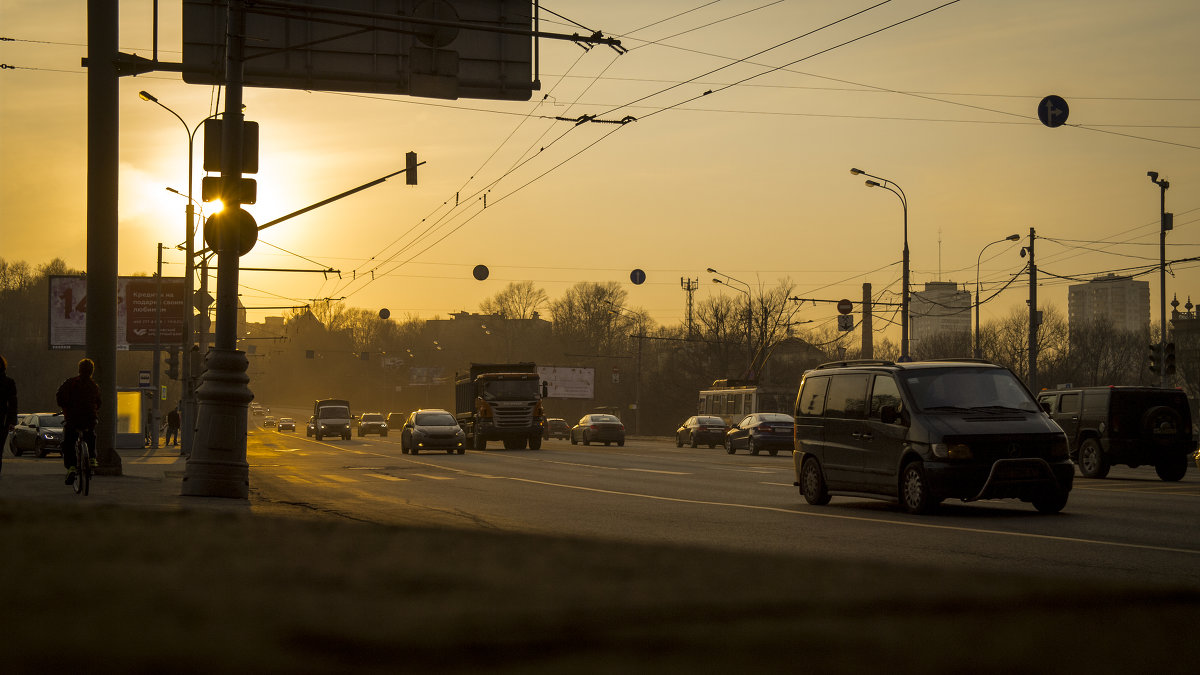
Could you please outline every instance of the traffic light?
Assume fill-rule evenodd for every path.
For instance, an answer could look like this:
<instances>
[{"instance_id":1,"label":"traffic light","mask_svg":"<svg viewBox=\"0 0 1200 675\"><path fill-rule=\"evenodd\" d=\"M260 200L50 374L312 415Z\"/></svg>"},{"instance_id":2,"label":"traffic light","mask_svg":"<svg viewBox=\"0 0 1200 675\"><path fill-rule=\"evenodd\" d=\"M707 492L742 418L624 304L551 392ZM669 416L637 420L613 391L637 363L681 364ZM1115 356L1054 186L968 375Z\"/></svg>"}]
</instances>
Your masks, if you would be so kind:
<instances>
[{"instance_id":1,"label":"traffic light","mask_svg":"<svg viewBox=\"0 0 1200 675\"><path fill-rule=\"evenodd\" d=\"M171 379L179 379L179 354L178 350L169 350L165 359L167 367L166 376Z\"/></svg>"},{"instance_id":2,"label":"traffic light","mask_svg":"<svg viewBox=\"0 0 1200 675\"><path fill-rule=\"evenodd\" d=\"M1175 344L1172 342L1166 344L1164 359L1164 373L1168 375L1174 374L1176 370L1175 359Z\"/></svg>"},{"instance_id":3,"label":"traffic light","mask_svg":"<svg viewBox=\"0 0 1200 675\"><path fill-rule=\"evenodd\" d=\"M417 168L418 164L417 157L417 153L410 151L406 153L406 177L406 185L417 185Z\"/></svg>"},{"instance_id":4,"label":"traffic light","mask_svg":"<svg viewBox=\"0 0 1200 675\"><path fill-rule=\"evenodd\" d=\"M1159 345L1151 344L1149 347L1149 368L1152 373L1156 374L1160 374L1159 351Z\"/></svg>"}]
</instances>

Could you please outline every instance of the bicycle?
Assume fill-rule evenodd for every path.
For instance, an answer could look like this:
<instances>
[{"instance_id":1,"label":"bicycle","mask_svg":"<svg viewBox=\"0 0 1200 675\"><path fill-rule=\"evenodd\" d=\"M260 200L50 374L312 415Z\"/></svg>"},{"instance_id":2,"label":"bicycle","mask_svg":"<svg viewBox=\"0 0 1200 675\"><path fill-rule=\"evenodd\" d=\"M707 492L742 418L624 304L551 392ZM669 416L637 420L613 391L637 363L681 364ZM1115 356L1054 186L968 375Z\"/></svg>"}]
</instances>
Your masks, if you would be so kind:
<instances>
[{"instance_id":1,"label":"bicycle","mask_svg":"<svg viewBox=\"0 0 1200 675\"><path fill-rule=\"evenodd\" d=\"M75 442L76 469L72 485L74 492L85 496L89 494L91 478L93 474L93 468L90 461L91 449L84 438L81 432Z\"/></svg>"}]
</instances>

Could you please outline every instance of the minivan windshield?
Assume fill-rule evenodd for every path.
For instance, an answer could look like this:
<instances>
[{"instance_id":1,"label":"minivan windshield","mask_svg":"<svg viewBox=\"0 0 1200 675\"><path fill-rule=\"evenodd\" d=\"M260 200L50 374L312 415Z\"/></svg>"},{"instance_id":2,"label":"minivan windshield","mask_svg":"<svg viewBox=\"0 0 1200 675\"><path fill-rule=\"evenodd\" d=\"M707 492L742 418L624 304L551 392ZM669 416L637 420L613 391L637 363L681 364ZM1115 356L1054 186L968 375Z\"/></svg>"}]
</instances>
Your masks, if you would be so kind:
<instances>
[{"instance_id":1,"label":"minivan windshield","mask_svg":"<svg viewBox=\"0 0 1200 675\"><path fill-rule=\"evenodd\" d=\"M920 369L903 372L901 377L918 409L933 412L981 411L992 412L1016 411L1033 413L1039 411L1038 405L1016 377L1007 369L978 367Z\"/></svg>"}]
</instances>

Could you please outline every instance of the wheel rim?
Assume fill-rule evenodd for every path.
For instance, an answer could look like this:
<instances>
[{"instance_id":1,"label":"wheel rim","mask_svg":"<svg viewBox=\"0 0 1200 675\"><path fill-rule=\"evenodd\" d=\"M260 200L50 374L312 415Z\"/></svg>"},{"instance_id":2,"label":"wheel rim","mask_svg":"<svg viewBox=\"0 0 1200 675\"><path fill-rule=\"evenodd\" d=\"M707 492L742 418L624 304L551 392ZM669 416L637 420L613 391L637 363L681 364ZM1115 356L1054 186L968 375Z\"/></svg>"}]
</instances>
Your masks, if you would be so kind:
<instances>
[{"instance_id":1,"label":"wheel rim","mask_svg":"<svg viewBox=\"0 0 1200 675\"><path fill-rule=\"evenodd\" d=\"M921 475L917 470L911 468L905 471L904 488L904 498L907 505L911 508L916 508L921 504L923 491L923 483Z\"/></svg>"},{"instance_id":2,"label":"wheel rim","mask_svg":"<svg viewBox=\"0 0 1200 675\"><path fill-rule=\"evenodd\" d=\"M818 479L814 465L811 460L805 467L804 474L804 488L806 497L816 497L819 487Z\"/></svg>"},{"instance_id":3,"label":"wheel rim","mask_svg":"<svg viewBox=\"0 0 1200 675\"><path fill-rule=\"evenodd\" d=\"M1084 473L1095 473L1097 466L1097 455L1091 444L1084 446L1080 453L1080 466Z\"/></svg>"}]
</instances>

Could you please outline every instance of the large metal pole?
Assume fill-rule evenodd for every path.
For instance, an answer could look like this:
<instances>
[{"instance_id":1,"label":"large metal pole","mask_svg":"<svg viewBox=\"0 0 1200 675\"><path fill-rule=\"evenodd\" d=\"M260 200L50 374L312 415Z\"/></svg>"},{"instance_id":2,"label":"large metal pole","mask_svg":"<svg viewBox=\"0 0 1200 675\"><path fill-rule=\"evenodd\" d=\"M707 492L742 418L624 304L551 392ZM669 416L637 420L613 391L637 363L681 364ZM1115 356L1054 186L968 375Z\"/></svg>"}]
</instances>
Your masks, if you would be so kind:
<instances>
[{"instance_id":1,"label":"large metal pole","mask_svg":"<svg viewBox=\"0 0 1200 675\"><path fill-rule=\"evenodd\" d=\"M1038 390L1037 378L1038 332L1039 323L1037 304L1037 271L1034 254L1036 237L1035 228L1030 227L1030 241L1028 249L1029 257L1029 281L1030 285L1029 296L1029 324L1028 347L1028 385L1030 390L1036 394Z\"/></svg>"},{"instance_id":2,"label":"large metal pole","mask_svg":"<svg viewBox=\"0 0 1200 675\"><path fill-rule=\"evenodd\" d=\"M185 209L186 224L185 267L184 340L181 351L183 403L181 411L180 446L180 454L189 455L192 449L196 401L194 393L195 381L192 376L193 368L192 346L194 342L194 306L195 284L194 241L196 232L195 223L195 211L192 192L193 174L193 134L189 134L188 153L188 170L187 201Z\"/></svg>"},{"instance_id":3,"label":"large metal pole","mask_svg":"<svg viewBox=\"0 0 1200 675\"><path fill-rule=\"evenodd\" d=\"M910 253L908 241L908 222L907 201L901 190L900 194L903 211L903 224L904 230L902 272L902 300L901 317L902 323L901 358L907 361L910 357L910 321L909 312L910 290Z\"/></svg>"},{"instance_id":4,"label":"large metal pole","mask_svg":"<svg viewBox=\"0 0 1200 675\"><path fill-rule=\"evenodd\" d=\"M153 354L152 381L152 393L150 429L150 448L158 449L159 433L159 426L161 417L160 398L161 374L161 324L162 302L162 264L163 244L159 242L157 248L156 295L155 320L155 338Z\"/></svg>"},{"instance_id":5,"label":"large metal pole","mask_svg":"<svg viewBox=\"0 0 1200 675\"><path fill-rule=\"evenodd\" d=\"M238 233L227 227L217 227L218 264L217 313L215 331L215 346L204 358L207 368L197 392L199 400L195 446L188 460L182 491L185 496L205 496L248 499L249 481L246 445L248 403L253 397L248 387L246 355L236 349L239 248ZM223 128L222 161L222 200L228 213L239 211L242 150L243 55L245 38L245 14L242 0L229 0L227 18L226 103Z\"/></svg>"},{"instance_id":6,"label":"large metal pole","mask_svg":"<svg viewBox=\"0 0 1200 675\"><path fill-rule=\"evenodd\" d=\"M1167 314L1165 257L1165 244L1168 227L1165 206L1165 197L1166 191L1169 187L1169 182L1164 179L1160 180L1155 178L1154 182L1160 187L1160 334L1159 351L1160 387L1167 387L1169 378L1166 365L1167 325L1166 318Z\"/></svg>"},{"instance_id":7,"label":"large metal pole","mask_svg":"<svg viewBox=\"0 0 1200 675\"><path fill-rule=\"evenodd\" d=\"M866 359L873 359L873 327L872 304L872 287L871 283L867 282L862 285L862 318L860 327L861 335L861 358Z\"/></svg>"},{"instance_id":8,"label":"large metal pole","mask_svg":"<svg viewBox=\"0 0 1200 675\"><path fill-rule=\"evenodd\" d=\"M118 238L119 141L118 77L115 66L119 38L118 3L107 0L88 0L87 165L87 313L85 333L86 353L96 364L94 377L100 389L102 401L96 432L96 449L101 475L121 475L121 458L115 451L117 414L116 345Z\"/></svg>"}]
</instances>

